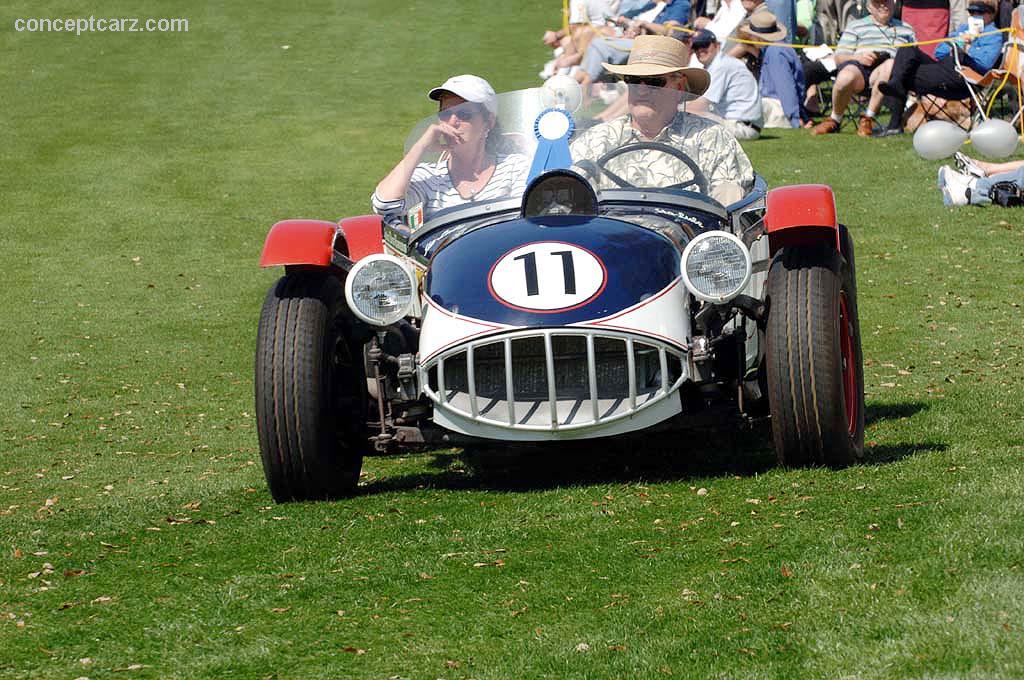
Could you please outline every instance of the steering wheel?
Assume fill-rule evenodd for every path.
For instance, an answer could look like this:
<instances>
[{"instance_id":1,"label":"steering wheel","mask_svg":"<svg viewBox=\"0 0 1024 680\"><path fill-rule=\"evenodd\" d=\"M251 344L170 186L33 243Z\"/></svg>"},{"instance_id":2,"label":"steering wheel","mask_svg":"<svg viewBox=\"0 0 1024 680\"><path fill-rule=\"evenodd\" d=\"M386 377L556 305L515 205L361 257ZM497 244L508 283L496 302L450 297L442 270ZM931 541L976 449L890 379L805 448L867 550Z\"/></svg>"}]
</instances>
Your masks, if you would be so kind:
<instances>
[{"instance_id":1,"label":"steering wheel","mask_svg":"<svg viewBox=\"0 0 1024 680\"><path fill-rule=\"evenodd\" d=\"M672 146L659 142L635 142L619 147L608 152L597 159L596 164L600 171L619 187L624 188L638 188L606 168L607 163L621 155L635 151L646 150L656 150L680 160L691 170L693 177L687 181L670 185L664 188L686 189L692 185L698 193L708 194L708 181L706 177L693 160L680 150Z\"/></svg>"}]
</instances>

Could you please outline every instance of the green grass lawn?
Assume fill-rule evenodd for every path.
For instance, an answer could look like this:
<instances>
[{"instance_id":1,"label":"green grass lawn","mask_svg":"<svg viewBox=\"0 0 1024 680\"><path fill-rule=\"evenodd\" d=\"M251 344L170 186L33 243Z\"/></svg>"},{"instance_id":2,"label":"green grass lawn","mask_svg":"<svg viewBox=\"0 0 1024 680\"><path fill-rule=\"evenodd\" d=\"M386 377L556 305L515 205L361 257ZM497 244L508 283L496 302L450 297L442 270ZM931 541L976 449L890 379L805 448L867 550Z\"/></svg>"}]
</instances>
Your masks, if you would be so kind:
<instances>
[{"instance_id":1,"label":"green grass lawn","mask_svg":"<svg viewBox=\"0 0 1024 680\"><path fill-rule=\"evenodd\" d=\"M538 36L558 19L558 2L276 3L32 3L16 0L0 10L0 268L3 284L0 369L0 678L648 678L652 677L1017 678L1024 676L1024 317L1024 211L943 208L934 183L938 164L917 159L908 138L863 141L851 132L815 140L802 131L776 132L745 147L770 184L828 182L856 240L869 426L866 464L839 471L776 469L765 431L709 434L661 447L612 452L582 448L557 456L476 456L456 450L366 460L363 494L337 503L274 505L263 482L253 418L252 362L259 305L278 272L256 268L263 237L273 221L288 217L334 218L367 212L371 188L399 156L406 128L433 109L424 92L455 72L480 72L501 91L534 85L545 55ZM71 34L15 33L17 17L84 16L187 17L188 34Z\"/></svg>"}]
</instances>

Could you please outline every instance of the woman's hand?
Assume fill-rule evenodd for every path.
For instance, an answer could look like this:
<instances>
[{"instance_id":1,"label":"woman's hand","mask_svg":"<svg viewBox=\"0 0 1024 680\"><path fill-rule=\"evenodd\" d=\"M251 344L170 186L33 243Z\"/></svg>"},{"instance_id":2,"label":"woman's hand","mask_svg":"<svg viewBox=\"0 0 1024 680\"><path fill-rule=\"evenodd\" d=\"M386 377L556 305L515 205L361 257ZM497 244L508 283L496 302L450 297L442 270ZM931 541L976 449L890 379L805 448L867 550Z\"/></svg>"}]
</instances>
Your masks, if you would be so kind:
<instances>
[{"instance_id":1,"label":"woman's hand","mask_svg":"<svg viewBox=\"0 0 1024 680\"><path fill-rule=\"evenodd\" d=\"M442 120L432 124L426 129L416 145L420 147L421 152L438 152L448 147L458 145L466 141L464 132L454 127L449 123Z\"/></svg>"}]
</instances>

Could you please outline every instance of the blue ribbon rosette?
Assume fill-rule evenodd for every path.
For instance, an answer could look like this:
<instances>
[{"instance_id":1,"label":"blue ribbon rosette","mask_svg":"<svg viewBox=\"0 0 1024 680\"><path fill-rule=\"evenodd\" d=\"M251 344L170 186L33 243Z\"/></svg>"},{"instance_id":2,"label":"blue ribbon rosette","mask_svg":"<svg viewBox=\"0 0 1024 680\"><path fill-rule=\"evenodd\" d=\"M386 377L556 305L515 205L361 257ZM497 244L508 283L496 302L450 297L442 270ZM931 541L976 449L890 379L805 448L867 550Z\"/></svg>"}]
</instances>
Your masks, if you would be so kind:
<instances>
[{"instance_id":1,"label":"blue ribbon rosette","mask_svg":"<svg viewBox=\"0 0 1024 680\"><path fill-rule=\"evenodd\" d=\"M544 172L553 169L566 169L572 166L572 162L568 141L574 132L574 122L571 114L566 110L559 108L550 108L541 112L537 117L534 124L534 133L538 143L527 181L528 185L535 177Z\"/></svg>"}]
</instances>

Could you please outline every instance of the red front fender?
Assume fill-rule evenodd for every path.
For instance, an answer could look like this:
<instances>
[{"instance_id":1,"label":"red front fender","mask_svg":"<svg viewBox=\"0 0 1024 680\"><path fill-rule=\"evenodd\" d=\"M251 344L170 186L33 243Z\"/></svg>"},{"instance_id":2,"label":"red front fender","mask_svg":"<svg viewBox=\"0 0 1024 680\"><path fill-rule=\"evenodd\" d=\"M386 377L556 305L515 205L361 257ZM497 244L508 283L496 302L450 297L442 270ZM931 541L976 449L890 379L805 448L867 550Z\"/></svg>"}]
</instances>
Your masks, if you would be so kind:
<instances>
[{"instance_id":1,"label":"red front fender","mask_svg":"<svg viewBox=\"0 0 1024 680\"><path fill-rule=\"evenodd\" d=\"M382 217L378 215L367 215L340 220L340 228L343 233L347 249L347 255L352 261L357 261L371 254L383 253Z\"/></svg>"},{"instance_id":2,"label":"red front fender","mask_svg":"<svg viewBox=\"0 0 1024 680\"><path fill-rule=\"evenodd\" d=\"M375 215L343 219L339 224L325 221L294 219L277 222L268 233L260 260L260 267L288 265L302 265L327 266L331 264L334 248L355 261L370 254L383 252L381 218Z\"/></svg>"},{"instance_id":3,"label":"red front fender","mask_svg":"<svg viewBox=\"0 0 1024 680\"><path fill-rule=\"evenodd\" d=\"M332 259L332 245L339 228L337 224L325 221L293 219L276 223L268 233L260 260L260 267L267 267L285 265L305 265L328 266Z\"/></svg>"},{"instance_id":4,"label":"red front fender","mask_svg":"<svg viewBox=\"0 0 1024 680\"><path fill-rule=\"evenodd\" d=\"M765 226L769 237L770 251L773 256L780 248L797 245L831 244L840 251L840 240L834 194L828 185L794 185L777 188L768 192L766 200Z\"/></svg>"}]
</instances>

